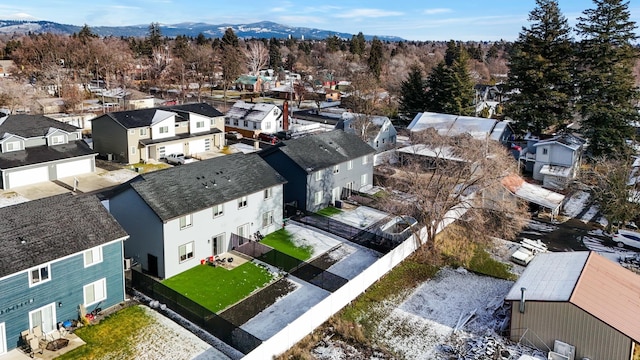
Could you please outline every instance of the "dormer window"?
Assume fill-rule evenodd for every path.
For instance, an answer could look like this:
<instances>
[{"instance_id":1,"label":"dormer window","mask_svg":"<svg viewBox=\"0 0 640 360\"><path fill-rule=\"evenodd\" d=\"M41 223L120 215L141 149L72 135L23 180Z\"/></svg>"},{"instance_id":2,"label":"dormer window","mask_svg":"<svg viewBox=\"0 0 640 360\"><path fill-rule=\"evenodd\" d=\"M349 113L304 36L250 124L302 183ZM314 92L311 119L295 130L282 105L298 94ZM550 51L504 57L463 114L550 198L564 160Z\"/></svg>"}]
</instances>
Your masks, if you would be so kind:
<instances>
[{"instance_id":1,"label":"dormer window","mask_svg":"<svg viewBox=\"0 0 640 360\"><path fill-rule=\"evenodd\" d=\"M203 121L199 121L197 122L196 123L196 128L204 128L205 126L205 122Z\"/></svg>"},{"instance_id":2,"label":"dormer window","mask_svg":"<svg viewBox=\"0 0 640 360\"><path fill-rule=\"evenodd\" d=\"M51 144L54 145L63 144L64 142L64 136L62 135L51 136Z\"/></svg>"},{"instance_id":3,"label":"dormer window","mask_svg":"<svg viewBox=\"0 0 640 360\"><path fill-rule=\"evenodd\" d=\"M160 134L164 134L169 132L169 130L168 126L161 126L163 127L159 127L159 132Z\"/></svg>"},{"instance_id":4,"label":"dormer window","mask_svg":"<svg viewBox=\"0 0 640 360\"><path fill-rule=\"evenodd\" d=\"M3 151L5 152L16 151L21 150L20 143L21 142L15 141L11 141L13 142L8 142L4 143L3 147Z\"/></svg>"}]
</instances>

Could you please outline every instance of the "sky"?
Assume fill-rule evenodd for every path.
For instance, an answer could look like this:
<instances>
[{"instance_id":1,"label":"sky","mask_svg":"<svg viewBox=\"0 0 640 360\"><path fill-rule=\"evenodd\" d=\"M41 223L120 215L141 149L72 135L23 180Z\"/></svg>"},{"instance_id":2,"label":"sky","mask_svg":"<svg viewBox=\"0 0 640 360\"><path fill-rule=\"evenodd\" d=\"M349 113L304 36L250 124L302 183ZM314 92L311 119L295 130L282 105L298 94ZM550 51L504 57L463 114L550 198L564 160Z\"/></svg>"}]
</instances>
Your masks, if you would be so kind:
<instances>
[{"instance_id":1,"label":"sky","mask_svg":"<svg viewBox=\"0 0 640 360\"><path fill-rule=\"evenodd\" d=\"M0 20L19 19L45 20L64 24L98 26L148 25L154 22L165 24L174 24L186 22L201 22L211 24L241 24L268 20L285 25L314 28L354 34L398 36L407 40L477 40L494 41L503 39L509 41L515 40L523 27L528 27L528 13L535 8L535 0L496 0L488 1L466 0L370 0L362 1L340 0L309 1L255 0L228 1L202 0L103 0L99 1L73 0L10 0L0 3ZM558 0L560 8L572 27L584 10L596 7L591 0ZM632 20L640 25L640 0L630 0L629 7Z\"/></svg>"}]
</instances>

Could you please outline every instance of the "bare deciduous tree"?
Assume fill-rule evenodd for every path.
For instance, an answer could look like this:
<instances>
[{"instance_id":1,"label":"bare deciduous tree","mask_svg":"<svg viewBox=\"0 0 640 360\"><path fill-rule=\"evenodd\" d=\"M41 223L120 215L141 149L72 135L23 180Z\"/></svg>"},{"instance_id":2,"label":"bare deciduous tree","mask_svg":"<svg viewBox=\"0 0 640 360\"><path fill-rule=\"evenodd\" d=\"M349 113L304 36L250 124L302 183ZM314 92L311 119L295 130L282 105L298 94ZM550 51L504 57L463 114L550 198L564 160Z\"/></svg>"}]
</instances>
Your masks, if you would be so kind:
<instances>
[{"instance_id":1,"label":"bare deciduous tree","mask_svg":"<svg viewBox=\"0 0 640 360\"><path fill-rule=\"evenodd\" d=\"M259 41L253 41L248 44L248 49L244 52L247 59L247 66L249 70L252 75L258 75L259 71L266 65L269 59L269 53L263 42Z\"/></svg>"},{"instance_id":2,"label":"bare deciduous tree","mask_svg":"<svg viewBox=\"0 0 640 360\"><path fill-rule=\"evenodd\" d=\"M502 184L502 179L517 168L515 161L500 144L491 140L484 141L475 139L468 135L451 137L439 135L435 130L432 129L413 135L411 151L403 153L398 164L390 169L393 175L384 176L384 185L391 194L383 202L387 211L396 214L405 214L414 217L425 230L416 236L422 249L428 254L433 254L437 246L434 242L437 234L446 224L454 222L468 234L473 234L471 241L486 239L488 235L508 239L514 238L523 227L527 216L527 207L509 193Z\"/></svg>"}]
</instances>

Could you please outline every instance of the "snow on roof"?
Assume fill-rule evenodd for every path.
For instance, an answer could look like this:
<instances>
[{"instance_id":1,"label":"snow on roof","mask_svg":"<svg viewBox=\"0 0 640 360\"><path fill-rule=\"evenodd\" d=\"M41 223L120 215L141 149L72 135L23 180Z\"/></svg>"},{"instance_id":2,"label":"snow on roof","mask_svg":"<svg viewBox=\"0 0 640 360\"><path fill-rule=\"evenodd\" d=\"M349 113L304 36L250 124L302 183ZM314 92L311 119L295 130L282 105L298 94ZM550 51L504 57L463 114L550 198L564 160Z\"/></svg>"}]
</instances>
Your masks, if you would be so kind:
<instances>
[{"instance_id":1,"label":"snow on roof","mask_svg":"<svg viewBox=\"0 0 640 360\"><path fill-rule=\"evenodd\" d=\"M425 130L429 128L433 128L437 130L439 134L450 136L467 133L477 139L485 140L487 136L491 135L498 121L494 119L446 114L427 112L422 113L418 113L414 119L408 127L413 132ZM499 138L500 132L496 135L492 135Z\"/></svg>"},{"instance_id":2,"label":"snow on roof","mask_svg":"<svg viewBox=\"0 0 640 360\"><path fill-rule=\"evenodd\" d=\"M428 157L437 158L454 161L465 162L467 161L453 153L453 148L449 147L435 147L433 148L423 144L416 144L410 146L404 147L397 150L397 151L402 153L418 155Z\"/></svg>"},{"instance_id":3,"label":"snow on roof","mask_svg":"<svg viewBox=\"0 0 640 360\"><path fill-rule=\"evenodd\" d=\"M532 146L544 145L545 144L556 143L564 146L573 150L577 150L585 144L584 140L580 138L571 134L565 133L558 135L548 139L542 140Z\"/></svg>"},{"instance_id":4,"label":"snow on roof","mask_svg":"<svg viewBox=\"0 0 640 360\"><path fill-rule=\"evenodd\" d=\"M551 165L547 164L542 166L540 170L540 174L545 175L549 175L567 178L570 177L571 173L571 167L562 166L558 165Z\"/></svg>"},{"instance_id":5,"label":"snow on roof","mask_svg":"<svg viewBox=\"0 0 640 360\"><path fill-rule=\"evenodd\" d=\"M548 253L540 253L531 261L520 278L515 283L505 298L508 301L516 301L521 299L521 288L526 288L525 295L525 300L540 301L569 301L590 253L580 251L578 252Z\"/></svg>"},{"instance_id":6,"label":"snow on roof","mask_svg":"<svg viewBox=\"0 0 640 360\"><path fill-rule=\"evenodd\" d=\"M501 121L503 122L498 122L493 129L493 130L490 135L490 139L494 140L499 141L507 126L507 122Z\"/></svg>"},{"instance_id":7,"label":"snow on roof","mask_svg":"<svg viewBox=\"0 0 640 360\"><path fill-rule=\"evenodd\" d=\"M502 179L501 183L516 196L525 200L553 210L559 209L565 199L564 195L549 190L537 185L526 182L524 179L517 175L512 174Z\"/></svg>"},{"instance_id":8,"label":"snow on roof","mask_svg":"<svg viewBox=\"0 0 640 360\"><path fill-rule=\"evenodd\" d=\"M382 116L370 116L370 119L371 123L376 124L374 125L380 126L384 125L386 122L390 121L388 117ZM346 120L350 120L355 118L358 116L366 116L368 115L358 113L348 112L343 112L340 116L344 119Z\"/></svg>"}]
</instances>

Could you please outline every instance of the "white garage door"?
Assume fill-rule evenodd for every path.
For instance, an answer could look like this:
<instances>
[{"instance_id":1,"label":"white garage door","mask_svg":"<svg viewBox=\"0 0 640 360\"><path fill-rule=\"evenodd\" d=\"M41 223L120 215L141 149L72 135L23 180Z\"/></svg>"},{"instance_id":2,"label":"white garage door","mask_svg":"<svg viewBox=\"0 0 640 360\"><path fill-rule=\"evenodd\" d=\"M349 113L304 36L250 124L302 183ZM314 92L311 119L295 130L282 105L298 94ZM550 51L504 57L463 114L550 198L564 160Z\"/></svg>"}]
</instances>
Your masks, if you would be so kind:
<instances>
[{"instance_id":1,"label":"white garage door","mask_svg":"<svg viewBox=\"0 0 640 360\"><path fill-rule=\"evenodd\" d=\"M205 143L204 139L199 140L190 141L189 144L189 153L192 154L200 153L205 151Z\"/></svg>"},{"instance_id":2,"label":"white garage door","mask_svg":"<svg viewBox=\"0 0 640 360\"><path fill-rule=\"evenodd\" d=\"M159 157L165 157L168 155L175 153L183 153L184 151L183 147L184 148L182 143L179 143L175 144L170 144L161 146L159 149ZM163 152L160 148L165 148Z\"/></svg>"},{"instance_id":3,"label":"white garage door","mask_svg":"<svg viewBox=\"0 0 640 360\"><path fill-rule=\"evenodd\" d=\"M9 187L11 188L43 182L49 181L48 166L44 166L35 168L8 173L8 177Z\"/></svg>"},{"instance_id":4,"label":"white garage door","mask_svg":"<svg viewBox=\"0 0 640 360\"><path fill-rule=\"evenodd\" d=\"M73 176L81 174L85 174L92 171L92 165L91 159L83 159L70 162L62 163L56 165L57 179Z\"/></svg>"}]
</instances>

